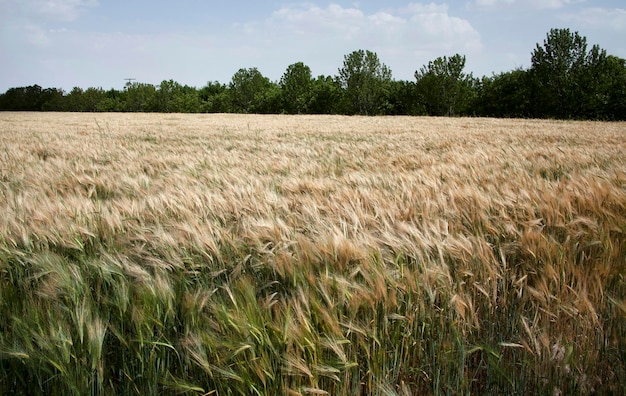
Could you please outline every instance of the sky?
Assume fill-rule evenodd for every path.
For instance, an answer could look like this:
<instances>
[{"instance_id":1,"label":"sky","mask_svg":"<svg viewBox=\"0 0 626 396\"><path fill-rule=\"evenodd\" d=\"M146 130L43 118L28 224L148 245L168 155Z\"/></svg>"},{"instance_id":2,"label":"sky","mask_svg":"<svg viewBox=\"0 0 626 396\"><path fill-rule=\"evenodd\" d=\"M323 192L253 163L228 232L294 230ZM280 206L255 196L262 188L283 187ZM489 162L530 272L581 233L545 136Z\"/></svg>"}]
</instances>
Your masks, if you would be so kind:
<instances>
[{"instance_id":1,"label":"sky","mask_svg":"<svg viewBox=\"0 0 626 396\"><path fill-rule=\"evenodd\" d=\"M414 80L414 72L439 56L466 55L466 71L480 77L530 66L531 54L537 43L542 44L551 28L568 28L586 37L589 45L597 44L609 53L626 59L626 0L541 0L343 1L212 1L190 0L165 1L149 0L0 0L0 93L10 88L36 84L70 91L74 86L123 89L126 77L154 85L169 79L200 88L212 80L227 84L238 69L255 67L270 80L278 81L290 64L302 62L311 68L313 75L337 75L345 56L358 49L375 51L397 80Z\"/></svg>"}]
</instances>

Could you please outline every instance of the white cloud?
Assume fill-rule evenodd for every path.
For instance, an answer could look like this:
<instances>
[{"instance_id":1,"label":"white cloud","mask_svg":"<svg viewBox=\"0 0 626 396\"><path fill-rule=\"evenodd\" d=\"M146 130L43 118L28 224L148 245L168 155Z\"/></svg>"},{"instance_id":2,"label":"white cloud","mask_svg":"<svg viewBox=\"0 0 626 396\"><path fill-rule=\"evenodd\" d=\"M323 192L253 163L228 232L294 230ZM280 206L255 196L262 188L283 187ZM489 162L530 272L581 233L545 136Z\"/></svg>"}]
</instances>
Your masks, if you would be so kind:
<instances>
[{"instance_id":1,"label":"white cloud","mask_svg":"<svg viewBox=\"0 0 626 396\"><path fill-rule=\"evenodd\" d=\"M377 52L382 61L391 66L395 77L411 79L413 72L423 64L436 57L457 52L465 54L480 51L482 47L480 35L468 20L450 15L447 5L431 3L412 3L401 9L382 9L368 13L355 6L343 6L334 4L324 7L307 3L284 5L265 20L235 27L240 31L247 31L248 38L247 43L265 54L263 58L272 57L281 58L290 57L295 61L299 60L309 62L313 69L325 74L334 74L343 56L356 49L368 49ZM334 63L332 68L318 59L322 55Z\"/></svg>"},{"instance_id":2,"label":"white cloud","mask_svg":"<svg viewBox=\"0 0 626 396\"><path fill-rule=\"evenodd\" d=\"M77 19L84 10L98 5L98 0L4 0L0 2L0 11L2 9L3 19L19 19L36 20L40 23L51 21L54 22L69 22Z\"/></svg>"},{"instance_id":3,"label":"white cloud","mask_svg":"<svg viewBox=\"0 0 626 396\"><path fill-rule=\"evenodd\" d=\"M585 2L587 0L475 0L473 4L480 7L486 8L491 7L516 5L519 7L523 7L535 9L559 9L571 5Z\"/></svg>"},{"instance_id":4,"label":"white cloud","mask_svg":"<svg viewBox=\"0 0 626 396\"><path fill-rule=\"evenodd\" d=\"M582 26L595 28L608 29L615 31L626 31L626 9L617 8L613 9L593 7L595 8L585 8L576 13L565 14L561 18L568 22L574 22Z\"/></svg>"},{"instance_id":5,"label":"white cloud","mask_svg":"<svg viewBox=\"0 0 626 396\"><path fill-rule=\"evenodd\" d=\"M516 1L514 0L476 0L475 4L482 7L487 7L496 6L501 4L508 5L512 4Z\"/></svg>"},{"instance_id":6,"label":"white cloud","mask_svg":"<svg viewBox=\"0 0 626 396\"><path fill-rule=\"evenodd\" d=\"M132 77L142 82L156 84L165 79L173 79L180 82L201 86L212 77L213 68L220 67L218 62L229 57L223 52L212 57L214 42L210 37L197 35L185 35L168 33L156 34L133 34L118 32L83 32L70 29L42 29L34 26L29 28L29 35L17 37L9 43L0 39L0 45L6 48L11 55L7 60L12 71L3 82L9 86L19 86L36 82L43 86L55 86L69 90L74 86L87 87L92 86L123 87L123 78ZM35 51L23 51L28 48L36 47Z\"/></svg>"},{"instance_id":7,"label":"white cloud","mask_svg":"<svg viewBox=\"0 0 626 396\"><path fill-rule=\"evenodd\" d=\"M72 21L78 18L81 12L82 12L87 8L97 6L98 2L95 0L35 0L31 2L34 6L34 10L41 15L50 19L60 21Z\"/></svg>"},{"instance_id":8,"label":"white cloud","mask_svg":"<svg viewBox=\"0 0 626 396\"><path fill-rule=\"evenodd\" d=\"M263 23L264 29L268 29L273 30L278 33L282 33L311 36L312 35L336 35L342 38L353 38L363 27L366 17L363 12L356 8L344 8L333 3L324 9L312 4L308 5L287 5L274 12L271 17Z\"/></svg>"},{"instance_id":9,"label":"white cloud","mask_svg":"<svg viewBox=\"0 0 626 396\"><path fill-rule=\"evenodd\" d=\"M192 33L167 31L153 34L133 34L116 31L81 30L77 24L55 23L70 21L97 3L87 0L27 0L21 9L17 0L0 0L0 13L10 5L14 17L18 11L23 18L13 18L10 26L0 26L0 44L10 56L11 79L3 83L13 86L32 81L33 76L46 76L39 84L49 86L62 86L68 90L72 86L121 86L123 77L134 77L143 82L155 83L171 78L182 83L200 86L210 80L228 81L240 67L256 67L272 80L278 80L289 64L300 61L310 66L315 75L336 75L344 56L357 49L375 50L382 61L392 69L394 78L412 80L414 71L439 56L461 53L470 59L482 53L481 36L469 21L452 14L447 5L432 3L413 3L403 8L382 7L367 12L357 4L320 6L312 3L283 5L265 18L243 24L233 24L216 32L196 31ZM46 11L34 11L33 7L45 3L49 5Z\"/></svg>"},{"instance_id":10,"label":"white cloud","mask_svg":"<svg viewBox=\"0 0 626 396\"><path fill-rule=\"evenodd\" d=\"M573 1L569 0L528 0L527 2L534 8L545 9L554 9L561 8L567 5L574 3ZM525 3L523 0L519 3L523 4Z\"/></svg>"},{"instance_id":11,"label":"white cloud","mask_svg":"<svg viewBox=\"0 0 626 396\"><path fill-rule=\"evenodd\" d=\"M324 9L312 4L284 6L263 23L248 25L251 33L257 34L262 30L266 33L270 32L277 36L284 38L300 36L321 41L325 46L334 44L325 40L330 39L362 45L368 45L367 39L378 38L378 46L399 45L419 48L425 44L426 39L438 47L480 48L480 36L467 20L451 16L446 5L411 3L404 9L380 11L368 15L357 8L346 8L333 3ZM421 39L421 41L408 42L406 39Z\"/></svg>"},{"instance_id":12,"label":"white cloud","mask_svg":"<svg viewBox=\"0 0 626 396\"><path fill-rule=\"evenodd\" d=\"M448 51L462 51L462 52L479 50L482 46L479 33L474 28L469 21L449 15L447 5L438 5L433 3L427 4L412 3L407 7L405 11L408 15L409 25L405 32L405 36L410 42L406 43L419 48L431 50L436 49Z\"/></svg>"},{"instance_id":13,"label":"white cloud","mask_svg":"<svg viewBox=\"0 0 626 396\"><path fill-rule=\"evenodd\" d=\"M38 46L45 46L50 44L51 40L50 36L50 32L37 25L28 24L23 27L23 37L26 38L27 42L33 45Z\"/></svg>"},{"instance_id":14,"label":"white cloud","mask_svg":"<svg viewBox=\"0 0 626 396\"><path fill-rule=\"evenodd\" d=\"M74 21L87 9L98 5L97 0L0 0L0 43L9 52L28 52L27 47L43 49L56 47L56 41L65 30L63 24Z\"/></svg>"}]
</instances>

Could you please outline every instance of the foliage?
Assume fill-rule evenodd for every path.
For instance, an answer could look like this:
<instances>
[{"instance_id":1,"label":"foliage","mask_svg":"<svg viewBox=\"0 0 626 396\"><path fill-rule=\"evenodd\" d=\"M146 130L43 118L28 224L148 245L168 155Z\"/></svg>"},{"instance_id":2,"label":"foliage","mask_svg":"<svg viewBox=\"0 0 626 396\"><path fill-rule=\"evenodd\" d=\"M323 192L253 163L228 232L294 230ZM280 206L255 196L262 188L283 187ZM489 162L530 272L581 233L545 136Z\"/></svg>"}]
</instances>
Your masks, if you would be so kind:
<instances>
[{"instance_id":1,"label":"foliage","mask_svg":"<svg viewBox=\"0 0 626 396\"><path fill-rule=\"evenodd\" d=\"M199 97L202 107L201 111L209 113L225 113L230 111L230 101L228 89L228 86L217 81L207 82L207 84L199 90Z\"/></svg>"},{"instance_id":2,"label":"foliage","mask_svg":"<svg viewBox=\"0 0 626 396\"><path fill-rule=\"evenodd\" d=\"M302 62L298 62L289 66L281 78L280 83L280 88L282 92L283 99L282 108L287 114L298 114L307 113L312 97L313 78L312 77L311 69Z\"/></svg>"},{"instance_id":3,"label":"foliage","mask_svg":"<svg viewBox=\"0 0 626 396\"><path fill-rule=\"evenodd\" d=\"M337 79L340 85L345 91L344 96L346 108L346 112L350 114L371 115L380 114L384 105L382 101L385 97L385 93L392 78L391 71L385 64L381 64L376 53L371 51L357 50L345 56L343 66L339 71Z\"/></svg>"},{"instance_id":4,"label":"foliage","mask_svg":"<svg viewBox=\"0 0 626 396\"><path fill-rule=\"evenodd\" d=\"M484 116L511 118L523 118L532 116L532 95L530 73L523 69L517 69L515 70L495 75L490 78L483 78L478 87L477 99L474 105L475 112Z\"/></svg>"},{"instance_id":5,"label":"foliage","mask_svg":"<svg viewBox=\"0 0 626 396\"><path fill-rule=\"evenodd\" d=\"M199 93L196 89L187 85L183 86L172 80L167 81L165 80L161 82L152 99L150 107L156 112L171 113L169 112L182 113L196 113L200 111Z\"/></svg>"},{"instance_id":6,"label":"foliage","mask_svg":"<svg viewBox=\"0 0 626 396\"><path fill-rule=\"evenodd\" d=\"M605 56L601 53L592 50L590 54L590 61L586 71L581 78L581 83L586 89L581 99L580 97L582 110L580 116L583 118L594 119L617 120L626 120L626 60L613 56Z\"/></svg>"},{"instance_id":7,"label":"foliage","mask_svg":"<svg viewBox=\"0 0 626 396\"><path fill-rule=\"evenodd\" d=\"M581 79L587 68L587 45L586 38L582 37L576 32L572 34L568 29L552 29L541 47L538 43L533 53L531 71L533 78L535 93L533 100L536 106L536 112L543 112L546 116L560 118L571 118L581 111L579 98L583 95L584 88L580 83Z\"/></svg>"},{"instance_id":8,"label":"foliage","mask_svg":"<svg viewBox=\"0 0 626 396\"><path fill-rule=\"evenodd\" d=\"M623 108L623 102L625 98L624 61L618 58L606 56L606 51L595 45L587 51L587 40L577 32L571 33L569 29L551 29L541 47L538 43L532 55L532 65L530 71L532 78L534 112L536 116L566 119L577 118L614 118L625 119L618 109L610 108L616 103ZM614 100L610 100L613 95L617 96Z\"/></svg>"},{"instance_id":9,"label":"foliage","mask_svg":"<svg viewBox=\"0 0 626 396\"><path fill-rule=\"evenodd\" d=\"M521 68L478 79L464 71L466 58L460 54L436 58L415 72L415 81L393 80L389 69L373 51L358 50L344 56L344 62L337 75L312 77L311 68L300 61L290 65L278 82L271 81L256 68L239 69L227 85L213 80L200 89L165 79L158 85L136 82L127 84L123 90L75 87L68 93L56 88L43 88L38 85L9 89L0 96L0 110L27 111L132 112L198 113L254 113L321 114L474 116L613 120L626 120L626 60L610 55L596 44L588 50L586 38L567 29L552 29L542 44L537 44L531 55L531 68Z\"/></svg>"},{"instance_id":10,"label":"foliage","mask_svg":"<svg viewBox=\"0 0 626 396\"><path fill-rule=\"evenodd\" d=\"M23 111L37 111L46 110L52 107L58 97L63 95L63 91L52 88L44 89L38 85L33 85L33 86L14 88L8 89L4 94L0 95L0 110ZM58 108L54 108L54 110L58 110Z\"/></svg>"},{"instance_id":11,"label":"foliage","mask_svg":"<svg viewBox=\"0 0 626 396\"><path fill-rule=\"evenodd\" d=\"M156 87L150 84L135 82L132 83L128 82L121 96L121 103L123 111L136 112L151 112L155 111L154 97L156 93Z\"/></svg>"},{"instance_id":12,"label":"foliage","mask_svg":"<svg viewBox=\"0 0 626 396\"><path fill-rule=\"evenodd\" d=\"M394 115L411 115L415 116L422 115L426 115L426 109L417 92L417 87L416 82L399 80L401 81L391 81L388 86L388 90L384 102L386 106L382 112L383 114Z\"/></svg>"},{"instance_id":13,"label":"foliage","mask_svg":"<svg viewBox=\"0 0 626 396\"><path fill-rule=\"evenodd\" d=\"M98 107L105 97L105 92L100 88L89 88L83 91L80 87L74 87L65 98L64 103L67 109L73 109L74 111L87 112L94 112L98 110Z\"/></svg>"},{"instance_id":14,"label":"foliage","mask_svg":"<svg viewBox=\"0 0 626 396\"><path fill-rule=\"evenodd\" d=\"M256 68L250 68L246 69L242 68L237 71L233 76L229 85L229 92L231 97L232 111L243 113L254 113L256 108L263 107L264 103L257 103L261 99L266 99L266 92L271 86L270 80L262 75L260 71Z\"/></svg>"},{"instance_id":15,"label":"foliage","mask_svg":"<svg viewBox=\"0 0 626 396\"><path fill-rule=\"evenodd\" d=\"M50 88L46 88L41 91L39 97L36 101L40 107L40 111L60 111L64 110L64 92L60 89ZM1 99L0 100L0 109L2 108ZM0 99L2 96L0 94Z\"/></svg>"},{"instance_id":16,"label":"foliage","mask_svg":"<svg viewBox=\"0 0 626 396\"><path fill-rule=\"evenodd\" d=\"M611 119L626 120L626 60L613 56L608 56L606 64L606 74L604 75L603 82L606 89L606 97L605 101L600 103L598 111L602 113L604 119Z\"/></svg>"},{"instance_id":17,"label":"foliage","mask_svg":"<svg viewBox=\"0 0 626 396\"><path fill-rule=\"evenodd\" d=\"M465 56L456 54L449 58L445 57L440 57L430 62L415 73L418 94L424 104L429 115L444 116L464 115L469 112L473 97L475 81L471 74L468 75L463 72L466 60Z\"/></svg>"},{"instance_id":18,"label":"foliage","mask_svg":"<svg viewBox=\"0 0 626 396\"><path fill-rule=\"evenodd\" d=\"M309 106L309 112L312 114L337 114L341 112L340 106L344 92L336 80L329 76L319 75L312 84L312 97Z\"/></svg>"}]
</instances>

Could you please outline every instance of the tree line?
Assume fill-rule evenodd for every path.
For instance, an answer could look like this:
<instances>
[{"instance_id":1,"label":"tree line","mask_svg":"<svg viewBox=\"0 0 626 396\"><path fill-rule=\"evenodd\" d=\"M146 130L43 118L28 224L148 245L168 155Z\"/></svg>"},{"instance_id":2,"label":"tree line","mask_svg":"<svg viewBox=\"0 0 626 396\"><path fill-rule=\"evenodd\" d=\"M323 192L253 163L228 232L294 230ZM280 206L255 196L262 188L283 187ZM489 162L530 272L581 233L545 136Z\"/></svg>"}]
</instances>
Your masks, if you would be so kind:
<instances>
[{"instance_id":1,"label":"tree line","mask_svg":"<svg viewBox=\"0 0 626 396\"><path fill-rule=\"evenodd\" d=\"M56 88L43 88L37 85L9 89L0 96L0 110L19 111L133 112L230 113L340 114L357 115L410 115L516 117L540 118L626 120L626 60L608 54L596 44L588 48L586 38L568 29L552 29L542 44L537 44L531 55L531 66L480 78L464 71L467 58L459 54L437 58L415 72L415 81L394 80L390 68L380 61L375 51L358 50L344 56L343 65L335 76L313 76L310 68L302 62L289 65L279 81L271 81L256 68L242 68L235 73L229 83L210 82L200 88L180 84L172 80L164 80L158 86L139 82L127 83L123 90L75 87L68 93Z\"/></svg>"}]
</instances>

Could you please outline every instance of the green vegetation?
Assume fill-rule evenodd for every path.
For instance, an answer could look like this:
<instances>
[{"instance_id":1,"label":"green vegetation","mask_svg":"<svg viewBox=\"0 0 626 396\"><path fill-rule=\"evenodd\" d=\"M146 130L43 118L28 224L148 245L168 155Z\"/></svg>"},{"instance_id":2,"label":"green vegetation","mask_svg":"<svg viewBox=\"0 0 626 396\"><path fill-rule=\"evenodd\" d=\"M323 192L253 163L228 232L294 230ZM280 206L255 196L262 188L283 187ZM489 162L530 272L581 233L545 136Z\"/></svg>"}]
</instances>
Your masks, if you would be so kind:
<instances>
[{"instance_id":1,"label":"green vegetation","mask_svg":"<svg viewBox=\"0 0 626 396\"><path fill-rule=\"evenodd\" d=\"M261 395L570 394L622 394L626 386L626 159L622 123L572 122L451 118L131 114L86 115L73 113L4 113L0 119L0 359L0 394L64 395L165 394Z\"/></svg>"},{"instance_id":2,"label":"green vegetation","mask_svg":"<svg viewBox=\"0 0 626 396\"><path fill-rule=\"evenodd\" d=\"M377 55L370 51L358 50L345 57L343 66L339 71L338 82L344 91L344 107L349 114L367 115L376 114L381 114L382 109L376 108L384 103L384 96L386 88L391 83L391 70L385 65L380 63Z\"/></svg>"},{"instance_id":3,"label":"green vegetation","mask_svg":"<svg viewBox=\"0 0 626 396\"><path fill-rule=\"evenodd\" d=\"M422 94L421 103L425 104L427 113L431 115L442 116L452 116L456 114L468 114L471 110L471 106L473 102L472 96L475 91L474 87L477 83L471 75L467 75L463 72L466 62L465 58L457 54L449 58L445 57L437 59L415 73L417 81L417 90Z\"/></svg>"},{"instance_id":4,"label":"green vegetation","mask_svg":"<svg viewBox=\"0 0 626 396\"><path fill-rule=\"evenodd\" d=\"M343 65L336 76L320 76L313 78L309 67L300 62L289 65L279 82L272 82L256 68L242 68L235 73L228 85L212 81L200 89L165 80L158 86L138 82L127 84L122 91L97 88L83 89L76 87L66 94L62 89L51 88L43 89L38 85L10 89L0 96L0 110L107 112L247 113L268 114L429 115L543 118L617 120L626 120L626 60L609 55L596 44L588 51L586 38L565 29L551 29L543 45L537 44L531 55L531 67L479 78L464 72L466 57L459 54L437 58L415 72L416 81L397 81L392 79L392 71L371 51L357 50L345 56Z\"/></svg>"}]
</instances>

